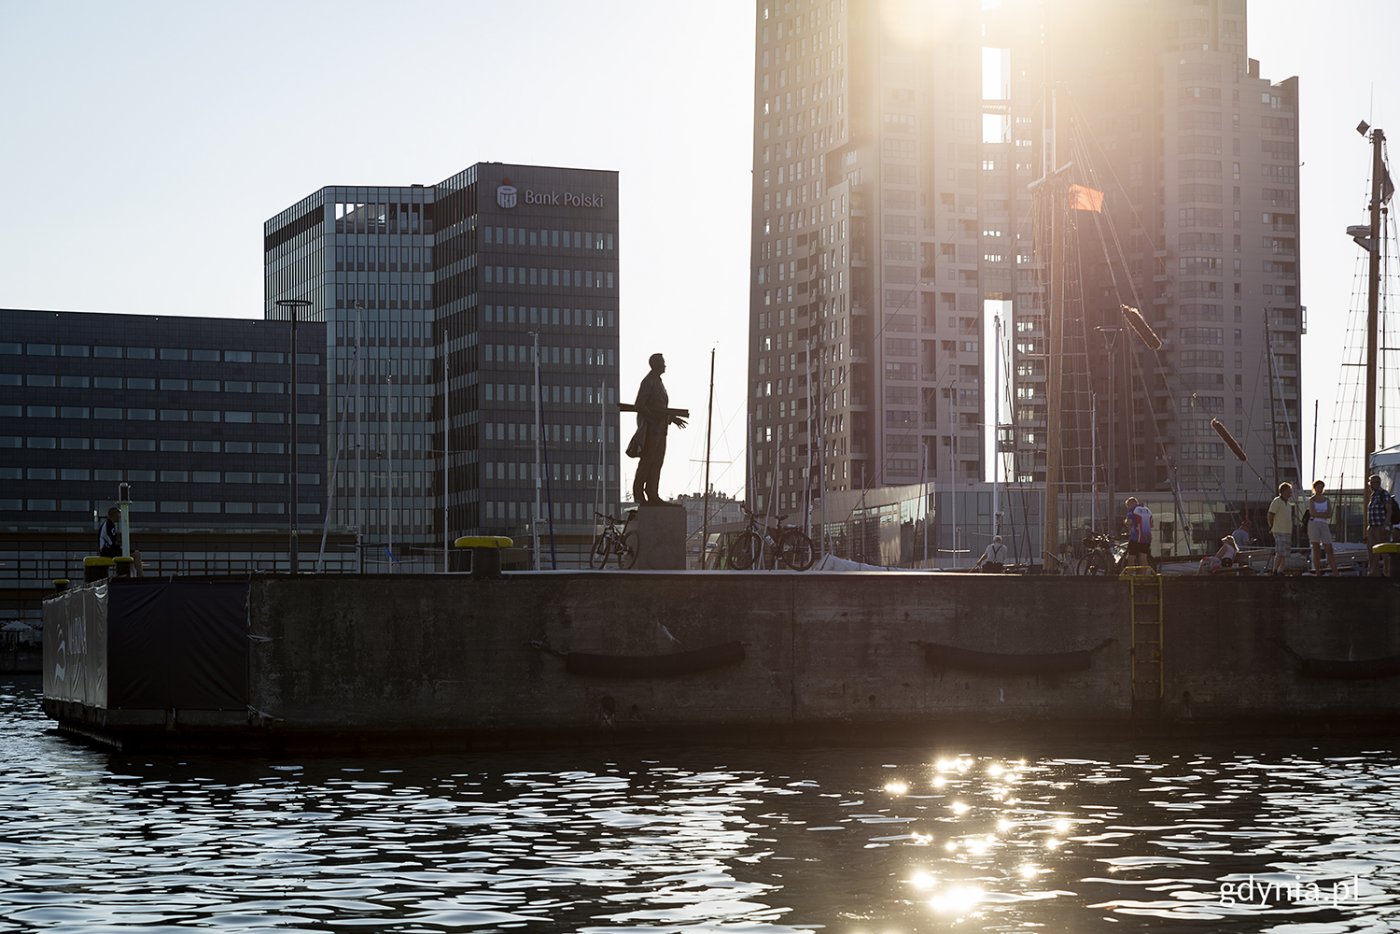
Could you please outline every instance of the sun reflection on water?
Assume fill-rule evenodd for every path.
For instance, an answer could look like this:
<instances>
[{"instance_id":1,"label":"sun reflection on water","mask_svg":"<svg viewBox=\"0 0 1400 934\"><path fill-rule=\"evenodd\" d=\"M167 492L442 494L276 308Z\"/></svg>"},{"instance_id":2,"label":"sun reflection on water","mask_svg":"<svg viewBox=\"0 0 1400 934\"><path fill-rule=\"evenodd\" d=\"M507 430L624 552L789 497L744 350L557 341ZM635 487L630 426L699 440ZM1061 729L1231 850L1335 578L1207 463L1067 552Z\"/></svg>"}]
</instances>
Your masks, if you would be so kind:
<instances>
[{"instance_id":1,"label":"sun reflection on water","mask_svg":"<svg viewBox=\"0 0 1400 934\"><path fill-rule=\"evenodd\" d=\"M0 692L0 917L21 929L83 930L215 925L225 934L277 928L440 932L471 928L556 930L681 929L907 934L922 930L1087 930L1105 927L1241 932L1292 925L1322 932L1389 929L1400 898L1400 754L1341 745L1209 743L1157 753L1122 744L1076 746L1076 757L943 749L928 757L906 749L766 749L710 747L378 759L368 756L277 762L111 756L54 738L34 699Z\"/></svg>"}]
</instances>

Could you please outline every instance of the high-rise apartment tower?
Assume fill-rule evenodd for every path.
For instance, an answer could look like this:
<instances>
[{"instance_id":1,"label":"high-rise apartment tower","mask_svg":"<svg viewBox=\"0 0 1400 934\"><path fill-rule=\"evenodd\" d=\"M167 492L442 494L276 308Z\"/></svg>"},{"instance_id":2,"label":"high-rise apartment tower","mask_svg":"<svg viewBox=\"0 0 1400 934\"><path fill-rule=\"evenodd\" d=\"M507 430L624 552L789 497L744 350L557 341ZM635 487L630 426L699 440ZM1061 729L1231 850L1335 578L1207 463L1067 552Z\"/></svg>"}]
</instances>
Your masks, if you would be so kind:
<instances>
[{"instance_id":1,"label":"high-rise apartment tower","mask_svg":"<svg viewBox=\"0 0 1400 934\"><path fill-rule=\"evenodd\" d=\"M910 483L985 480L1044 483L1049 461L1067 493L1176 488L1238 492L1251 481L1209 422L1218 416L1257 464L1294 476L1298 430L1299 335L1296 80L1271 85L1246 55L1244 0L1086 0L1054 6L1028 0L928 4L895 0L758 0L757 7L750 336L751 496L785 513L823 492ZM1153 337L1143 338L1120 309L1138 308Z\"/></svg>"}]
</instances>

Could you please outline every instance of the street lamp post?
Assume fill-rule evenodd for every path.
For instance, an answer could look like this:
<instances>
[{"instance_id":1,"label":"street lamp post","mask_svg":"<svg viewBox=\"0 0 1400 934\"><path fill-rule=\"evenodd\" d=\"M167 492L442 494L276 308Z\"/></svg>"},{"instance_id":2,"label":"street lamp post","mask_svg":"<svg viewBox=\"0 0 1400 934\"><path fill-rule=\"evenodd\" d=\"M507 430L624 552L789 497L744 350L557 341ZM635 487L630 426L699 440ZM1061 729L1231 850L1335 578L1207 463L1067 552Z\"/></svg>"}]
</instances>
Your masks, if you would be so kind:
<instances>
[{"instance_id":1,"label":"street lamp post","mask_svg":"<svg viewBox=\"0 0 1400 934\"><path fill-rule=\"evenodd\" d=\"M310 307L313 303L306 299L282 299L276 301L276 305L287 309L290 323L290 387L289 442L290 478L288 510L289 514L289 567L292 574L298 573L298 474L297 431L297 323L301 308Z\"/></svg>"}]
</instances>

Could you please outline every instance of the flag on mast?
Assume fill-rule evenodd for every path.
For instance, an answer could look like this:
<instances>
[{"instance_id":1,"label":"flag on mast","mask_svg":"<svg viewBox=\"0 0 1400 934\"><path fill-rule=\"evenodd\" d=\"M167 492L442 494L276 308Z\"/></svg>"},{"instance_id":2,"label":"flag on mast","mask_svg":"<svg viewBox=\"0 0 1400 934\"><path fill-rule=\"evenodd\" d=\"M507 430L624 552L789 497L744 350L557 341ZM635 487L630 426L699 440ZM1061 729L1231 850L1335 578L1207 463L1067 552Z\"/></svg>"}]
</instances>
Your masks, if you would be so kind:
<instances>
[{"instance_id":1,"label":"flag on mast","mask_svg":"<svg viewBox=\"0 0 1400 934\"><path fill-rule=\"evenodd\" d=\"M1101 213L1103 205L1104 193L1098 190L1077 184L1070 184L1068 191L1070 210L1080 210Z\"/></svg>"}]
</instances>

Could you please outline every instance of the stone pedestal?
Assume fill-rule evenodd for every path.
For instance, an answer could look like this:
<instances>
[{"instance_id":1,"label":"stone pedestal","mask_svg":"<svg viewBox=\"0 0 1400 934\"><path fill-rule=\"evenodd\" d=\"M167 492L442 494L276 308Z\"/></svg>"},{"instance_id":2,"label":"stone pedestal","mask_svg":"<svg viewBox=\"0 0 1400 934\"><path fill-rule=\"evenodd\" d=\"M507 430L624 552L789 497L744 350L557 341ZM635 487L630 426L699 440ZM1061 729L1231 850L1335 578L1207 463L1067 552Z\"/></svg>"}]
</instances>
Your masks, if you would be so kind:
<instances>
[{"instance_id":1,"label":"stone pedestal","mask_svg":"<svg viewBox=\"0 0 1400 934\"><path fill-rule=\"evenodd\" d=\"M685 508L677 503L639 505L628 531L636 531L638 536L639 554L635 570L683 570L685 566L685 542L687 526L687 516Z\"/></svg>"}]
</instances>

